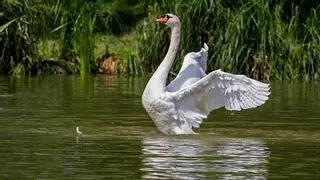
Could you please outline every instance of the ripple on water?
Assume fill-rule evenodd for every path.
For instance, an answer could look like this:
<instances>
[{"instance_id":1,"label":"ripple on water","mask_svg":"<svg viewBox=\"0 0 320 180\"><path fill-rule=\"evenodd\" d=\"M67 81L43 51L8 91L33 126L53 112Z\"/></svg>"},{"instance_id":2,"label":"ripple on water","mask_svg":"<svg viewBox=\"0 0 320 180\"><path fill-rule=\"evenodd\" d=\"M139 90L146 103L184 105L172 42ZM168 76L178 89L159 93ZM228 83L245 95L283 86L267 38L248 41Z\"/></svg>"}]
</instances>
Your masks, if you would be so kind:
<instances>
[{"instance_id":1,"label":"ripple on water","mask_svg":"<svg viewBox=\"0 0 320 180\"><path fill-rule=\"evenodd\" d=\"M0 97L4 98L11 97L13 95L7 94L0 94Z\"/></svg>"},{"instance_id":2,"label":"ripple on water","mask_svg":"<svg viewBox=\"0 0 320 180\"><path fill-rule=\"evenodd\" d=\"M143 168L140 169L144 172L143 178L148 179L158 178L181 179L196 179L206 177L213 177L225 179L235 178L240 179L266 179L269 151L265 143L259 140L245 139L223 139L209 140L187 139L156 137L154 138L146 138L142 141L143 164Z\"/></svg>"}]
</instances>

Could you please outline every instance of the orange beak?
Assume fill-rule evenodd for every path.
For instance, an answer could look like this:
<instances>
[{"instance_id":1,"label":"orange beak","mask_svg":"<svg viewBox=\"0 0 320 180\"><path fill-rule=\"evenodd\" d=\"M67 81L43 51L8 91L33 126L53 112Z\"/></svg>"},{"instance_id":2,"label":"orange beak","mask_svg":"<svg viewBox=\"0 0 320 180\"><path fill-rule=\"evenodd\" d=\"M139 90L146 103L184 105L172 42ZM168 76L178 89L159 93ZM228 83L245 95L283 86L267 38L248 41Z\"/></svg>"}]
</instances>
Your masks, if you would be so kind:
<instances>
[{"instance_id":1,"label":"orange beak","mask_svg":"<svg viewBox=\"0 0 320 180\"><path fill-rule=\"evenodd\" d=\"M162 17L156 20L156 21L161 23L164 24L168 21L168 17L167 16L163 16L165 17Z\"/></svg>"}]
</instances>

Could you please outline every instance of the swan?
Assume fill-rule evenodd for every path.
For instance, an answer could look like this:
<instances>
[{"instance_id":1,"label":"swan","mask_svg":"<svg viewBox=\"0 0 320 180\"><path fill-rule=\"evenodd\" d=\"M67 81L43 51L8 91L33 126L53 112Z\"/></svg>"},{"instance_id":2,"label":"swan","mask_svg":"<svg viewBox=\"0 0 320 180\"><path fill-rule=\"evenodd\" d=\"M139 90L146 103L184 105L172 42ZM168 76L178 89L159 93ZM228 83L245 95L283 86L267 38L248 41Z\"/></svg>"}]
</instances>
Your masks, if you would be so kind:
<instances>
[{"instance_id":1,"label":"swan","mask_svg":"<svg viewBox=\"0 0 320 180\"><path fill-rule=\"evenodd\" d=\"M203 48L198 52L193 52L189 53L185 56L180 70L176 78L167 85L166 84L167 77L177 52L180 41L180 19L175 15L168 13L155 21L157 21L170 27L171 31L170 43L168 51L162 62L151 77L146 86L142 95L142 104L149 115L160 132L167 135L188 134L195 134L192 128L197 128L208 115L213 110L224 107L228 110L232 110L239 111L243 109L248 109L263 105L269 98L269 84L260 82L243 75L236 75L217 70L206 75L208 47L205 43Z\"/></svg>"}]
</instances>

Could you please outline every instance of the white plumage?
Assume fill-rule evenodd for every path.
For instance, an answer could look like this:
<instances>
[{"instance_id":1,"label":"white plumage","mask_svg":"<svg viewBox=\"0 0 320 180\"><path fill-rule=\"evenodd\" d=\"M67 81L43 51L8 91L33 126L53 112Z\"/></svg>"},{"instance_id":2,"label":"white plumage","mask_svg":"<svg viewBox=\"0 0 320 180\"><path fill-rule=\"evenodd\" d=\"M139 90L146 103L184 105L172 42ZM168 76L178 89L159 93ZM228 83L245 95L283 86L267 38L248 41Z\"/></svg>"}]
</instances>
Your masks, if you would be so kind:
<instances>
[{"instance_id":1,"label":"white plumage","mask_svg":"<svg viewBox=\"0 0 320 180\"><path fill-rule=\"evenodd\" d=\"M78 126L76 126L76 132L77 136L83 136L84 135L80 130Z\"/></svg>"},{"instance_id":2,"label":"white plumage","mask_svg":"<svg viewBox=\"0 0 320 180\"><path fill-rule=\"evenodd\" d=\"M242 75L236 75L217 70L207 74L205 73L207 66L208 47L205 43L203 48L198 52L194 52L188 53L185 57L180 71L175 79L166 86L166 82L167 76L171 67L178 48L180 37L180 21L178 17L172 14L168 14L157 21L159 21L171 27L171 40L168 52L166 56L154 74L149 81L144 91L142 98L143 105L150 116L160 131L165 134L194 134L193 128L198 127L212 110L224 107L228 110L234 110L239 111L243 109L253 108L264 104L270 94L269 89L269 85L252 79Z\"/></svg>"}]
</instances>

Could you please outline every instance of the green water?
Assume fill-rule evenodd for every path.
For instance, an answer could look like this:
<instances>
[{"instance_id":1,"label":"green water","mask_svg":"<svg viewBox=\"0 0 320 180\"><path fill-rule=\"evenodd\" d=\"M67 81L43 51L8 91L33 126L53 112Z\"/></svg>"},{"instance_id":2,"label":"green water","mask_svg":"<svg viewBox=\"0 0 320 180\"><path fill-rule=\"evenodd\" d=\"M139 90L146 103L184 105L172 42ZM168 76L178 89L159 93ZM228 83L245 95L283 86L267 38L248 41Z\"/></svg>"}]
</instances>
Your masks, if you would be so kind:
<instances>
[{"instance_id":1,"label":"green water","mask_svg":"<svg viewBox=\"0 0 320 180\"><path fill-rule=\"evenodd\" d=\"M158 132L141 105L141 95L147 79L143 78L115 77L106 77L102 76L83 78L72 76L44 76L19 78L0 77L0 179L156 179L295 179L320 179L320 83L294 83L278 82L272 83L272 94L270 99L263 107L239 112L229 112L223 109L212 112L208 119L196 131L200 134L189 136L164 136ZM75 132L76 125L86 136L77 138Z\"/></svg>"}]
</instances>

